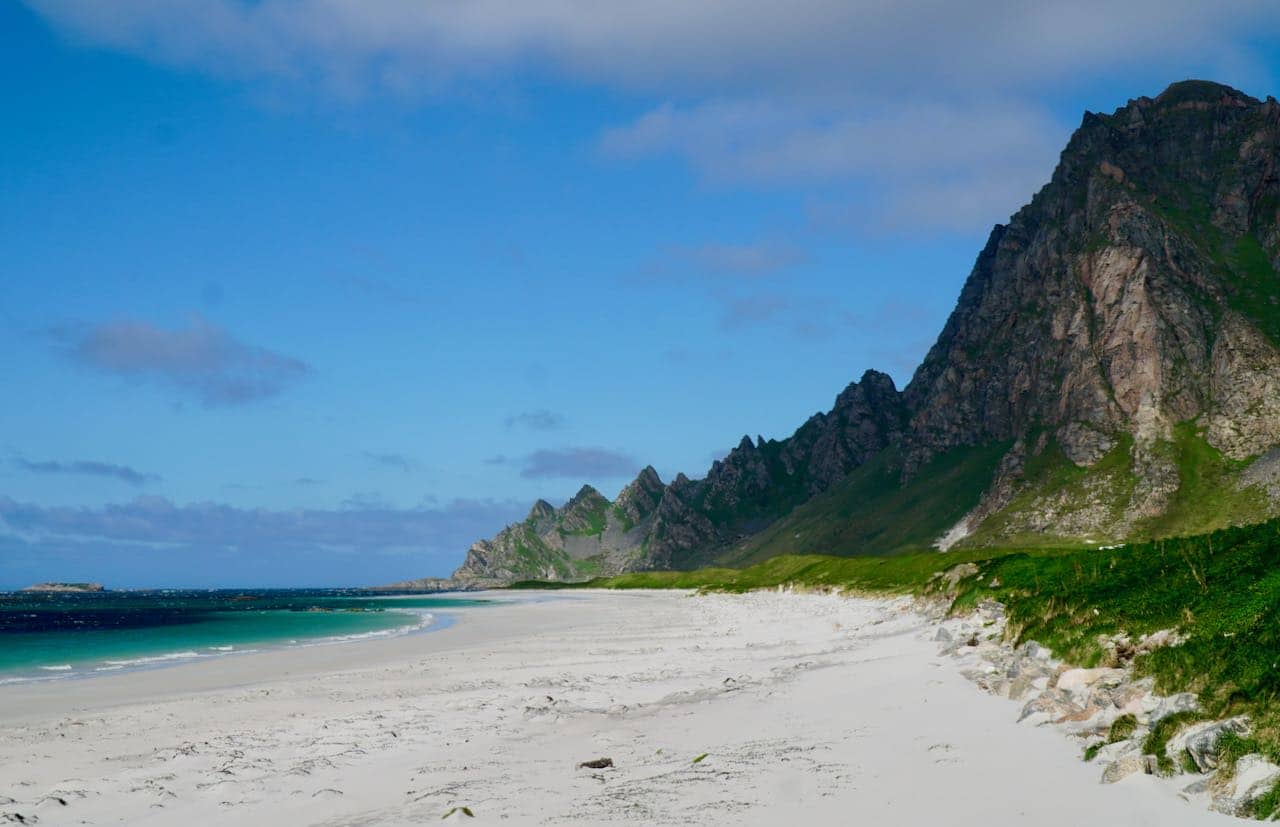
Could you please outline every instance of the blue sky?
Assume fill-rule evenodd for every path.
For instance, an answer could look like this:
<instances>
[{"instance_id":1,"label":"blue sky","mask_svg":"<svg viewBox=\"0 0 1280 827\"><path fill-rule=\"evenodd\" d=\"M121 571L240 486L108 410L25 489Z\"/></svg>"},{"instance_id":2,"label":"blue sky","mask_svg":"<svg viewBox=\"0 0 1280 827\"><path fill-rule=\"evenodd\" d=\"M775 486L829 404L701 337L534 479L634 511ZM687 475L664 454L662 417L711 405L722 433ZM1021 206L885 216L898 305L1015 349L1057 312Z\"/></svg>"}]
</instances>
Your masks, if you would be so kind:
<instances>
[{"instance_id":1,"label":"blue sky","mask_svg":"<svg viewBox=\"0 0 1280 827\"><path fill-rule=\"evenodd\" d=\"M1042 185L1084 109L1107 111L1186 76L1223 80L1259 97L1274 92L1280 13L1261 3L1074 4L893 4L799 0L786 8L753 0L577 4L563 0L368 3L270 0L38 0L0 5L0 89L8 116L0 128L0 387L0 588L46 579L96 579L112 585L347 585L449 573L472 541L523 515L536 497L562 502L585 480L611 496L644 464L697 476L744 433L782 438L871 366L905 384L949 312L985 235Z\"/></svg>"}]
</instances>

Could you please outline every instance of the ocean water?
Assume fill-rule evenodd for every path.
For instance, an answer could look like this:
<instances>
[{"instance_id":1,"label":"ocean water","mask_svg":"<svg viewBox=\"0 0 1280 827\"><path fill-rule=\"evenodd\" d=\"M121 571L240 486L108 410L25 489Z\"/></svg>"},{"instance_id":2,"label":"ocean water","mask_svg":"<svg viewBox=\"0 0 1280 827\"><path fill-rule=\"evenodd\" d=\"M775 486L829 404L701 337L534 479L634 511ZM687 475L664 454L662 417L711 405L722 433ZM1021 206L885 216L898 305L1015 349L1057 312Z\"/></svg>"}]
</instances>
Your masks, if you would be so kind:
<instances>
[{"instance_id":1,"label":"ocean water","mask_svg":"<svg viewBox=\"0 0 1280 827\"><path fill-rule=\"evenodd\" d=\"M103 675L130 669L149 668L278 647L302 646L395 635L441 627L441 610L484 602L456 597L388 596L342 590L258 590L194 591L160 590L93 593L0 593L0 684Z\"/></svg>"}]
</instances>

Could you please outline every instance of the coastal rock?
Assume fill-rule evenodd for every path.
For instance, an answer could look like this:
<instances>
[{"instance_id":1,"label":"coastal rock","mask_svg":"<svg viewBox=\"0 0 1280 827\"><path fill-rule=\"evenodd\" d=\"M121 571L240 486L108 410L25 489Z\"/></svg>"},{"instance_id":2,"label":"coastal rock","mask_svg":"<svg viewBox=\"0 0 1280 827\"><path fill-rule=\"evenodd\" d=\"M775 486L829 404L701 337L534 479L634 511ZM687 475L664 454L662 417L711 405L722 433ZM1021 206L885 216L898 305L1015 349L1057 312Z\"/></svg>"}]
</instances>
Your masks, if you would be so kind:
<instances>
[{"instance_id":1,"label":"coastal rock","mask_svg":"<svg viewBox=\"0 0 1280 827\"><path fill-rule=\"evenodd\" d=\"M1199 703L1195 695L1191 693L1179 693L1171 696L1157 698L1153 696L1150 700L1150 708L1147 713L1146 718L1151 724L1155 724L1164 718L1175 713L1199 710Z\"/></svg>"},{"instance_id":2,"label":"coastal rock","mask_svg":"<svg viewBox=\"0 0 1280 827\"><path fill-rule=\"evenodd\" d=\"M1115 668L1104 668L1082 669L1069 669L1058 676L1057 685L1058 689L1069 692L1080 692L1089 688L1098 683L1110 686L1118 685L1124 678L1126 674L1124 670Z\"/></svg>"},{"instance_id":3,"label":"coastal rock","mask_svg":"<svg viewBox=\"0 0 1280 827\"><path fill-rule=\"evenodd\" d=\"M1218 744L1223 735L1228 733L1241 736L1248 736L1250 729L1248 720L1242 716L1224 720L1190 725L1168 740L1166 751L1170 757L1179 756L1185 751L1191 758L1200 772L1208 772L1218 767Z\"/></svg>"},{"instance_id":4,"label":"coastal rock","mask_svg":"<svg viewBox=\"0 0 1280 827\"><path fill-rule=\"evenodd\" d=\"M1126 757L1142 754L1140 745L1134 739L1127 739L1113 743L1102 745L1098 750L1094 760L1105 767Z\"/></svg>"},{"instance_id":5,"label":"coastal rock","mask_svg":"<svg viewBox=\"0 0 1280 827\"><path fill-rule=\"evenodd\" d=\"M1208 788L1212 796L1211 809L1230 815L1239 816L1247 815L1248 805L1272 789L1280 777L1280 768L1259 754L1249 754L1237 759L1234 773L1229 781L1216 791L1211 783Z\"/></svg>"},{"instance_id":6,"label":"coastal rock","mask_svg":"<svg viewBox=\"0 0 1280 827\"><path fill-rule=\"evenodd\" d=\"M1103 772L1101 779L1102 784L1112 784L1137 773L1148 774L1153 774L1157 768L1154 757L1150 756L1131 754L1123 757L1107 765Z\"/></svg>"},{"instance_id":7,"label":"coastal rock","mask_svg":"<svg viewBox=\"0 0 1280 827\"><path fill-rule=\"evenodd\" d=\"M1041 661L1048 661L1051 657L1051 651L1034 640L1025 645L1023 650L1026 656L1033 659Z\"/></svg>"}]
</instances>

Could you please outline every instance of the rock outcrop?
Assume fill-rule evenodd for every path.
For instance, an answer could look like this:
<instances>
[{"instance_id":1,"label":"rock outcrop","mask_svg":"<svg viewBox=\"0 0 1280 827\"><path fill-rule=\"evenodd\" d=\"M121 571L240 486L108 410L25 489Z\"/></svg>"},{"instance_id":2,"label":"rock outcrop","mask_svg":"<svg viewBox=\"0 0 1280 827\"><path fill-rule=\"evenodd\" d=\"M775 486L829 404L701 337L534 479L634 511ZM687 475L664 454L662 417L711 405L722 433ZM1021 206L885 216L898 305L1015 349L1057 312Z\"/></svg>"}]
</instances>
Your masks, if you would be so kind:
<instances>
[{"instance_id":1,"label":"rock outcrop","mask_svg":"<svg viewBox=\"0 0 1280 827\"><path fill-rule=\"evenodd\" d=\"M1084 760L1100 768L1100 782L1111 785L1137 774L1168 776L1181 790L1182 797L1216 811L1236 816L1265 815L1251 812L1252 804L1271 791L1280 777L1280 768L1257 752L1234 757L1223 751L1224 736L1248 737L1251 723L1241 716L1220 720L1196 720L1199 707L1195 696L1189 693L1161 696L1155 693L1153 677L1137 678L1131 668L1073 668L1052 658L1048 650L1033 641L1017 646L1009 642L1003 605L987 600L967 614L947 616L944 608L931 638L939 644L939 654L956 659L963 675L986 691L1021 703L1020 724L1051 727L1078 741ZM1165 719L1179 723L1178 715L1192 719L1178 724L1156 754L1149 751L1148 735ZM1149 636L1137 644L1137 651L1180 645L1184 642L1168 631ZM948 601L924 606L934 610L950 605Z\"/></svg>"},{"instance_id":2,"label":"rock outcrop","mask_svg":"<svg viewBox=\"0 0 1280 827\"><path fill-rule=\"evenodd\" d=\"M907 387L900 393L888 376L871 370L785 440L746 437L699 480L679 475L667 486L648 468L610 504L597 494L555 510L542 502L526 521L474 546L457 575L463 579L576 578L595 573L747 562L783 552L880 553L904 547L1007 544L1034 541L1103 543L1200 531L1275 516L1280 504L1280 274L1280 106L1211 82L1176 83L1156 98L1137 98L1110 115L1086 113L1050 180L1008 223L993 229L944 328Z\"/></svg>"}]
</instances>

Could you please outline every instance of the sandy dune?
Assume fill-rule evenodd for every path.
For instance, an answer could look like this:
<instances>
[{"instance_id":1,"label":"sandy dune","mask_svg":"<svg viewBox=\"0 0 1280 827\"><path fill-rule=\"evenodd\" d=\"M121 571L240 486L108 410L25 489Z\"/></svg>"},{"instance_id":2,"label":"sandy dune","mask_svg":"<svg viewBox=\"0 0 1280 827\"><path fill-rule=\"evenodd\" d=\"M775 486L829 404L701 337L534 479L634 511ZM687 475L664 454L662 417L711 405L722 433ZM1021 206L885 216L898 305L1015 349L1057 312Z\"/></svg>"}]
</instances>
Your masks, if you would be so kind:
<instances>
[{"instance_id":1,"label":"sandy dune","mask_svg":"<svg viewBox=\"0 0 1280 827\"><path fill-rule=\"evenodd\" d=\"M436 824L454 807L454 819L472 824L751 824L1140 825L1229 824L1230 820L1178 800L1174 786L1140 774L1110 787L1098 784L1098 768L1080 762L1079 747L1051 727L1016 725L1017 704L981 693L929 639L934 627L901 602L776 593L703 597L666 592L577 594L530 601L500 596L501 606L458 611L456 624L442 631L396 639L227 658L214 662L53 685L0 687L0 812L41 824ZM578 769L579 762L608 757L613 769Z\"/></svg>"}]
</instances>

